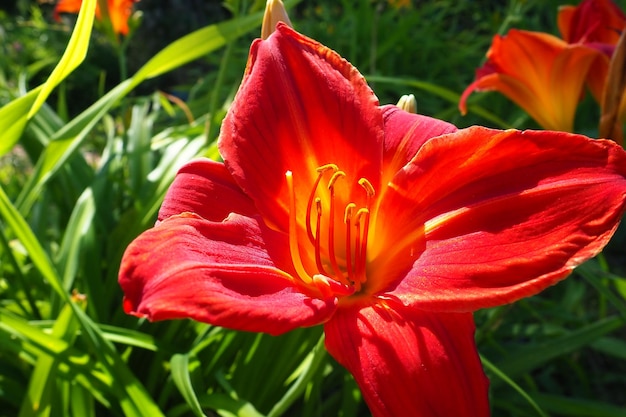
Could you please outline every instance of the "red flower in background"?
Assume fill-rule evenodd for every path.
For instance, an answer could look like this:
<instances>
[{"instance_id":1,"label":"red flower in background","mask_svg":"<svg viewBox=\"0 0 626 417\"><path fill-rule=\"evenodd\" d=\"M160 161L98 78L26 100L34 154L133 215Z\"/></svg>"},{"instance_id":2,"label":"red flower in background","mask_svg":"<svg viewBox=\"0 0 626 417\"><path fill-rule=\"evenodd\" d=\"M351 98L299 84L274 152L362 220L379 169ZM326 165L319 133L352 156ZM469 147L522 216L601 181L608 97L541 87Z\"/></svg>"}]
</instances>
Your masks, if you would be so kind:
<instances>
[{"instance_id":1,"label":"red flower in background","mask_svg":"<svg viewBox=\"0 0 626 417\"><path fill-rule=\"evenodd\" d=\"M600 49L606 50L606 46L610 47L614 47L619 39L621 32L626 25L626 15L610 0L583 0L578 6L568 5L559 7L557 21L559 30L563 39L569 43L584 43L592 46L596 46Z\"/></svg>"},{"instance_id":2,"label":"red flower in background","mask_svg":"<svg viewBox=\"0 0 626 417\"><path fill-rule=\"evenodd\" d=\"M133 4L139 0L107 0L108 14L114 33L125 35L129 32L128 21L132 13ZM55 7L54 12L54 18L59 21L60 17L60 13L68 13L75 14L79 12L83 0L60 0ZM96 19L102 19L102 14L98 3L96 6Z\"/></svg>"},{"instance_id":3,"label":"red flower in background","mask_svg":"<svg viewBox=\"0 0 626 417\"><path fill-rule=\"evenodd\" d=\"M354 375L374 416L435 416L482 417L489 415L488 386L474 342L473 310L511 302L534 294L566 277L575 266L598 253L610 238L624 211L626 192L626 153L612 142L559 132L501 131L478 127L459 130L446 122L405 112L394 106L381 106L359 72L332 50L280 24L269 38L253 42L244 79L222 127L218 146L225 163L199 159L181 168L163 203L156 226L140 235L125 251L119 277L126 312L153 320L188 318L239 330L279 334L302 326L324 325L327 350Z\"/></svg>"},{"instance_id":4,"label":"red flower in background","mask_svg":"<svg viewBox=\"0 0 626 417\"><path fill-rule=\"evenodd\" d=\"M584 0L578 6L566 5L559 8L557 21L559 30L563 39L570 44L583 44L589 47L594 48L601 52L596 59L588 73L587 84L596 101L602 104L603 91L606 81L609 62L621 33L626 26L626 15L610 0Z\"/></svg>"}]
</instances>

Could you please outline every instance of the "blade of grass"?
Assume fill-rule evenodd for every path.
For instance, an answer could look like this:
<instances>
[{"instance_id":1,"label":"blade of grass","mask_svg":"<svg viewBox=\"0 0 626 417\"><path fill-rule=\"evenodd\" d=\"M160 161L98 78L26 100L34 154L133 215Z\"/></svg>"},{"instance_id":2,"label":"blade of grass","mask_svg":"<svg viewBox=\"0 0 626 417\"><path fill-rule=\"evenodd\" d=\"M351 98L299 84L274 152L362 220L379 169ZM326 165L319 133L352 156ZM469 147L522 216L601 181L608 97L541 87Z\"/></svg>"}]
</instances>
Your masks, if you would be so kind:
<instances>
[{"instance_id":1,"label":"blade of grass","mask_svg":"<svg viewBox=\"0 0 626 417\"><path fill-rule=\"evenodd\" d=\"M274 406L267 415L267 417L278 417L284 414L288 409L302 394L313 377L317 372L327 355L324 345L324 336L322 335L313 349L302 365L300 373L298 377L286 393Z\"/></svg>"},{"instance_id":2,"label":"blade of grass","mask_svg":"<svg viewBox=\"0 0 626 417\"><path fill-rule=\"evenodd\" d=\"M365 77L371 82L394 84L414 88L425 91L448 101L456 106L460 99L460 95L453 91L437 85L427 82L416 80L382 76L376 76L372 75ZM511 125L496 115L477 105L470 105L470 110L475 113L498 126L504 129L511 128Z\"/></svg>"},{"instance_id":3,"label":"blade of grass","mask_svg":"<svg viewBox=\"0 0 626 417\"><path fill-rule=\"evenodd\" d=\"M575 351L594 342L599 338L608 334L622 327L625 321L622 317L616 316L612 316L580 328L563 336L547 342L531 346L525 346L516 352L512 352L499 364L494 365L510 378L515 378L534 369L555 358ZM495 386L498 381L494 381Z\"/></svg>"},{"instance_id":4,"label":"blade of grass","mask_svg":"<svg viewBox=\"0 0 626 417\"><path fill-rule=\"evenodd\" d=\"M0 109L0 156L9 151L19 140L29 119L39 110L53 89L75 69L84 60L88 47L95 14L96 0L86 0L82 2L76 24L65 52L45 83L11 102Z\"/></svg>"},{"instance_id":5,"label":"blade of grass","mask_svg":"<svg viewBox=\"0 0 626 417\"><path fill-rule=\"evenodd\" d=\"M501 380L510 386L526 400L537 413L540 417L549 417L527 392L523 389L511 379L497 367L483 356L481 356L481 361L487 370L494 374Z\"/></svg>"},{"instance_id":6,"label":"blade of grass","mask_svg":"<svg viewBox=\"0 0 626 417\"><path fill-rule=\"evenodd\" d=\"M42 87L33 104L27 116L29 120L38 111L54 88L81 64L86 56L88 48L95 15L96 5L97 0L82 0L80 9L75 26L70 39L62 57Z\"/></svg>"},{"instance_id":7,"label":"blade of grass","mask_svg":"<svg viewBox=\"0 0 626 417\"><path fill-rule=\"evenodd\" d=\"M594 400L578 398L566 397L558 395L537 393L532 396L542 408L562 416L577 417L623 417L625 414L625 408Z\"/></svg>"},{"instance_id":8,"label":"blade of grass","mask_svg":"<svg viewBox=\"0 0 626 417\"><path fill-rule=\"evenodd\" d=\"M58 389L56 382L58 362L56 356L48 355L41 355L38 359L30 379L25 401L23 401L19 416L22 417L28 417L32 415L43 417L49 416L53 408L52 404L54 399L61 397L57 391ZM77 324L70 307L66 305L59 315L52 329L51 336L65 341L70 345L76 337Z\"/></svg>"},{"instance_id":9,"label":"blade of grass","mask_svg":"<svg viewBox=\"0 0 626 417\"><path fill-rule=\"evenodd\" d=\"M170 363L171 367L171 374L175 384L190 408L194 415L201 417L206 417L203 411L193 388L189 371L189 354L176 354L172 356Z\"/></svg>"}]
</instances>

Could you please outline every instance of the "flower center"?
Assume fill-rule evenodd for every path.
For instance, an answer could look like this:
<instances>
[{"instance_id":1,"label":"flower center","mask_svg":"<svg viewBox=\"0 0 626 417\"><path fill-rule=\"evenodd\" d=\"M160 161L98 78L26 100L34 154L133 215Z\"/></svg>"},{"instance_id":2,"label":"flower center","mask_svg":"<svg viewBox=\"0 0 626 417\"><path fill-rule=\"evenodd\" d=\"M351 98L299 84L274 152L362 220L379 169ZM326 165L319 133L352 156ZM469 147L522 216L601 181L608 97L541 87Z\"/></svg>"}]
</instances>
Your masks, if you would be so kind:
<instances>
[{"instance_id":1,"label":"flower center","mask_svg":"<svg viewBox=\"0 0 626 417\"><path fill-rule=\"evenodd\" d=\"M322 283L331 288L336 295L348 295L359 291L366 280L366 254L367 250L371 203L375 193L374 186L365 178L358 179L357 183L362 190L358 199L363 204L360 208L355 202L350 200L350 193L338 191L338 183L347 181L346 173L333 164L328 164L317 168L317 177L308 196L305 215L306 235L303 230L298 229L297 196L295 191L293 174L290 170L285 174L290 194L289 219L289 242L292 261L295 269L303 283L318 285Z\"/></svg>"}]
</instances>

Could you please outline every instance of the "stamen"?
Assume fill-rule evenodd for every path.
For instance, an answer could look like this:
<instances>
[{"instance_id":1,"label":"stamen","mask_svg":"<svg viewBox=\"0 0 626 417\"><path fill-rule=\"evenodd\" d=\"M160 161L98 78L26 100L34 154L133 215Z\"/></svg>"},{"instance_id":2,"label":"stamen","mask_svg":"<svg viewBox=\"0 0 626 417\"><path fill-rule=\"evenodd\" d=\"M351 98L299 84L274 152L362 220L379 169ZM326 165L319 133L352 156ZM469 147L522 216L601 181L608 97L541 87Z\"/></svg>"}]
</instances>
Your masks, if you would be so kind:
<instances>
[{"instance_id":1,"label":"stamen","mask_svg":"<svg viewBox=\"0 0 626 417\"><path fill-rule=\"evenodd\" d=\"M359 278L360 282L364 282L366 278L365 273L366 256L369 226L369 222L370 214L369 209L362 208L357 211L356 215L357 219L359 225L361 225L361 218L364 218L363 223L363 228L357 231L360 235L362 231L362 236L360 240L360 247L358 247L358 239L357 242L357 246L356 251L359 256L359 260L356 264L357 271L356 272L356 276Z\"/></svg>"},{"instance_id":2,"label":"stamen","mask_svg":"<svg viewBox=\"0 0 626 417\"><path fill-rule=\"evenodd\" d=\"M293 184L293 175L291 171L287 171L285 175L290 195L289 204L289 246L293 265L298 275L305 283L310 284L313 280L304 267L300 256L297 235L296 206L295 190Z\"/></svg>"},{"instance_id":3,"label":"stamen","mask_svg":"<svg viewBox=\"0 0 626 417\"><path fill-rule=\"evenodd\" d=\"M331 164L326 164L321 166L316 169L316 171L321 173L329 170L333 170L333 172L335 172L339 170L337 165L335 164L329 163Z\"/></svg>"},{"instance_id":4,"label":"stamen","mask_svg":"<svg viewBox=\"0 0 626 417\"><path fill-rule=\"evenodd\" d=\"M329 181L328 185L328 189L331 190L334 186L335 183L339 178L344 177L345 177L346 173L342 171L338 171L334 173Z\"/></svg>"},{"instance_id":5,"label":"stamen","mask_svg":"<svg viewBox=\"0 0 626 417\"><path fill-rule=\"evenodd\" d=\"M371 183L365 178L361 178L358 182L358 184L362 186L365 190L367 194L367 196L371 198L375 196L375 190Z\"/></svg>"},{"instance_id":6,"label":"stamen","mask_svg":"<svg viewBox=\"0 0 626 417\"><path fill-rule=\"evenodd\" d=\"M321 232L321 225L322 209L321 200L319 197L315 199L317 213L316 228L314 244L315 246L315 253L316 265L320 273L327 275L326 271L324 269L321 258L321 236L320 238Z\"/></svg>"},{"instance_id":7,"label":"stamen","mask_svg":"<svg viewBox=\"0 0 626 417\"><path fill-rule=\"evenodd\" d=\"M315 238L310 224L312 204L315 198L316 191L320 181L323 175L323 172L319 172L319 168L318 171L319 173L310 193L307 205L306 214L306 224L307 234L309 239L312 244Z\"/></svg>"},{"instance_id":8,"label":"stamen","mask_svg":"<svg viewBox=\"0 0 626 417\"><path fill-rule=\"evenodd\" d=\"M307 234L310 241L313 245L315 241L315 237L312 230L310 222L311 217L312 205L315 199L316 192L324 173L330 170L334 172L338 171L337 165L333 164L327 164L317 168L318 176L311 190L308 201L307 205L306 216L306 222Z\"/></svg>"},{"instance_id":9,"label":"stamen","mask_svg":"<svg viewBox=\"0 0 626 417\"><path fill-rule=\"evenodd\" d=\"M334 216L335 212L335 190L334 186L337 180L346 174L342 171L336 171L329 181L328 187L330 194L330 202L328 247L330 260L335 276L341 282L346 283L344 275L338 265L335 252L335 239L334 232L335 220Z\"/></svg>"},{"instance_id":10,"label":"stamen","mask_svg":"<svg viewBox=\"0 0 626 417\"><path fill-rule=\"evenodd\" d=\"M353 271L352 260L352 247L351 240L352 242L351 231L351 222L356 205L355 203L350 203L345 207L344 222L346 226L346 268L348 276L348 280L351 282L355 282L354 276L356 271Z\"/></svg>"}]
</instances>

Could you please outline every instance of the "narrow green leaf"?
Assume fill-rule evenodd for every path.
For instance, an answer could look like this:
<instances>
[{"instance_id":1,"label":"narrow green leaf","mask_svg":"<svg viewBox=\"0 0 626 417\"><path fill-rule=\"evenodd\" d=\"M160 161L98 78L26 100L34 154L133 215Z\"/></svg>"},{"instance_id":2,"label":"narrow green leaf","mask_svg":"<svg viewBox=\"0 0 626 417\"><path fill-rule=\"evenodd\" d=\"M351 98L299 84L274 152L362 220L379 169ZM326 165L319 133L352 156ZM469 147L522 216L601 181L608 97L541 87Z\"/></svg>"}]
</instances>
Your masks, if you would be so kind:
<instances>
[{"instance_id":1,"label":"narrow green leaf","mask_svg":"<svg viewBox=\"0 0 626 417\"><path fill-rule=\"evenodd\" d=\"M201 57L247 33L261 24L262 13L257 13L200 29L189 34L170 44L154 56L141 68L133 78L139 81L155 77L179 67L191 61Z\"/></svg>"},{"instance_id":2,"label":"narrow green leaf","mask_svg":"<svg viewBox=\"0 0 626 417\"><path fill-rule=\"evenodd\" d=\"M63 55L45 83L44 83L27 116L28 120L38 111L54 88L81 64L87 53L92 28L95 15L95 11L97 0L84 0L82 2L75 26L68 44Z\"/></svg>"},{"instance_id":3,"label":"narrow green leaf","mask_svg":"<svg viewBox=\"0 0 626 417\"><path fill-rule=\"evenodd\" d=\"M76 24L67 47L61 59L45 83L22 96L15 99L0 109L0 156L9 151L19 140L29 119L39 110L53 89L75 69L85 58L88 46L95 13L96 0L84 0Z\"/></svg>"},{"instance_id":4,"label":"narrow green leaf","mask_svg":"<svg viewBox=\"0 0 626 417\"><path fill-rule=\"evenodd\" d=\"M626 341L622 340L618 338L610 337L603 337L592 343L591 347L594 349L607 355L609 355L622 360L626 360Z\"/></svg>"},{"instance_id":5,"label":"narrow green leaf","mask_svg":"<svg viewBox=\"0 0 626 417\"><path fill-rule=\"evenodd\" d=\"M74 207L64 233L57 261L63 277L63 286L65 290L69 292L72 288L77 273L80 260L81 248L83 248L84 238L87 233L89 228L93 226L93 219L95 214L96 206L91 188L87 188L79 198Z\"/></svg>"},{"instance_id":6,"label":"narrow green leaf","mask_svg":"<svg viewBox=\"0 0 626 417\"><path fill-rule=\"evenodd\" d=\"M533 395L533 397L541 407L560 416L579 417L624 417L626 414L626 408L605 403L595 400L588 399L567 397L550 394L541 394L538 393Z\"/></svg>"},{"instance_id":7,"label":"narrow green leaf","mask_svg":"<svg viewBox=\"0 0 626 417\"><path fill-rule=\"evenodd\" d=\"M3 188L0 185L0 215L5 219L6 223L12 230L15 235L25 248L33 263L37 268L41 274L62 299L67 302L70 302L68 293L64 291L60 278L52 262L34 234L26 221L17 210L10 201Z\"/></svg>"},{"instance_id":8,"label":"narrow green leaf","mask_svg":"<svg viewBox=\"0 0 626 417\"><path fill-rule=\"evenodd\" d=\"M618 329L624 325L624 321L622 317L612 316L580 328L561 337L540 344L529 346L524 346L515 352L511 352L500 364L496 364L496 367L511 378L515 378L522 374L529 372L547 362L559 356L573 352L583 347L591 344L599 338L608 334Z\"/></svg>"},{"instance_id":9,"label":"narrow green leaf","mask_svg":"<svg viewBox=\"0 0 626 417\"><path fill-rule=\"evenodd\" d=\"M24 95L13 100L0 109L0 156L6 154L18 142L27 122L27 115L41 88L41 86Z\"/></svg>"},{"instance_id":10,"label":"narrow green leaf","mask_svg":"<svg viewBox=\"0 0 626 417\"><path fill-rule=\"evenodd\" d=\"M303 362L299 376L285 394L274 406L267 415L267 417L278 417L284 414L294 401L300 397L304 391L307 385L312 379L327 356L324 344L324 336L323 333L318 342L309 355Z\"/></svg>"},{"instance_id":11,"label":"narrow green leaf","mask_svg":"<svg viewBox=\"0 0 626 417\"><path fill-rule=\"evenodd\" d=\"M170 363L171 365L171 374L175 384L193 413L197 416L202 417L206 417L203 411L193 388L189 371L189 356L186 354L176 354L172 356Z\"/></svg>"},{"instance_id":12,"label":"narrow green leaf","mask_svg":"<svg viewBox=\"0 0 626 417\"><path fill-rule=\"evenodd\" d=\"M481 355L481 361L487 370L488 370L495 375L504 382L510 386L524 398L531 406L535 410L539 416L548 417L548 416L533 399L528 393L512 380L504 373L497 367L488 360Z\"/></svg>"},{"instance_id":13,"label":"narrow green leaf","mask_svg":"<svg viewBox=\"0 0 626 417\"><path fill-rule=\"evenodd\" d=\"M216 394L211 394L201 397L200 402L206 408L214 410L222 417L265 417L256 410L252 404L243 400L233 398L225 394L215 393Z\"/></svg>"},{"instance_id":14,"label":"narrow green leaf","mask_svg":"<svg viewBox=\"0 0 626 417\"><path fill-rule=\"evenodd\" d=\"M52 405L55 399L58 399L56 380L58 363L56 356L43 355L38 358L36 366L31 375L25 400L22 404L19 417L41 416L42 417L49 416L52 410ZM51 336L65 341L71 344L76 336L77 327L75 318L69 305L66 305L58 317L52 329Z\"/></svg>"}]
</instances>

